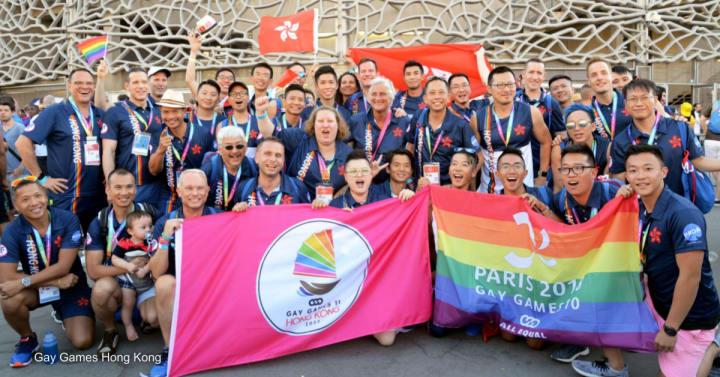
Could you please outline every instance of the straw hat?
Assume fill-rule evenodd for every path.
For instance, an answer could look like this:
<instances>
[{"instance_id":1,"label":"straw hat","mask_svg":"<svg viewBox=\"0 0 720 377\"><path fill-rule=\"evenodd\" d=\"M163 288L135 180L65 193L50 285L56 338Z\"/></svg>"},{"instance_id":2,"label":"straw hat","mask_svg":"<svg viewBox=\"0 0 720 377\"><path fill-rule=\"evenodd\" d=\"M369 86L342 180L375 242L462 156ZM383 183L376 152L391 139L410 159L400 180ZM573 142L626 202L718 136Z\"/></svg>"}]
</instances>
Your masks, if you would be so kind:
<instances>
[{"instance_id":1,"label":"straw hat","mask_svg":"<svg viewBox=\"0 0 720 377\"><path fill-rule=\"evenodd\" d=\"M164 94L161 100L156 104L160 107L179 108L184 109L186 106L184 98L182 93L176 90L168 89Z\"/></svg>"}]
</instances>

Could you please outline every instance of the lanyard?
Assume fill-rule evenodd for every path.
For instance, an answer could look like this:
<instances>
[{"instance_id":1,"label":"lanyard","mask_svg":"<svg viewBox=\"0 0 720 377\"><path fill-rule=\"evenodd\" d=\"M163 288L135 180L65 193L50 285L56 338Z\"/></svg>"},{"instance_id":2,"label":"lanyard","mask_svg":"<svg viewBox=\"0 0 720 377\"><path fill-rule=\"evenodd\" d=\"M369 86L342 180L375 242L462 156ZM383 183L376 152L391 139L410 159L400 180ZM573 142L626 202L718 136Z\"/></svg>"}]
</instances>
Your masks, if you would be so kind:
<instances>
[{"instance_id":1,"label":"lanyard","mask_svg":"<svg viewBox=\"0 0 720 377\"><path fill-rule=\"evenodd\" d=\"M258 202L259 202L261 206L262 206L266 205L263 196L262 190L258 186L256 190L257 192ZM274 205L279 205L281 201L282 197L282 192L278 190L278 194L274 202Z\"/></svg>"},{"instance_id":2,"label":"lanyard","mask_svg":"<svg viewBox=\"0 0 720 377\"><path fill-rule=\"evenodd\" d=\"M596 153L597 147L597 142L593 137L593 141L592 148L593 156L596 158L598 158Z\"/></svg>"},{"instance_id":3,"label":"lanyard","mask_svg":"<svg viewBox=\"0 0 720 377\"><path fill-rule=\"evenodd\" d=\"M117 240L120 234L126 226L126 221L124 220L120 225L116 232L114 226L114 208L108 215L107 224L108 222L108 231L106 243L106 255L109 259L113 249L114 249L117 244ZM134 204L131 208L129 213L134 211Z\"/></svg>"},{"instance_id":4,"label":"lanyard","mask_svg":"<svg viewBox=\"0 0 720 377\"><path fill-rule=\"evenodd\" d=\"M184 162L187 156L194 132L194 125L191 121L190 126L190 131L189 136L186 143L185 144L183 152L181 156L175 147L172 144L172 149L175 156L178 160L180 162L181 168L181 170L184 166Z\"/></svg>"},{"instance_id":5,"label":"lanyard","mask_svg":"<svg viewBox=\"0 0 720 377\"><path fill-rule=\"evenodd\" d=\"M507 136L503 137L501 124L499 119L497 115L494 110L494 104L491 110L495 121L497 130L499 135L506 146L508 146L510 139L513 126L514 116L514 102L513 104L513 108L510 115L506 131L506 135Z\"/></svg>"},{"instance_id":6,"label":"lanyard","mask_svg":"<svg viewBox=\"0 0 720 377\"><path fill-rule=\"evenodd\" d=\"M330 174L336 160L334 158L332 162L327 167L323 156L319 153L318 154L318 164L320 169L322 182L325 183L329 183L330 181Z\"/></svg>"},{"instance_id":7,"label":"lanyard","mask_svg":"<svg viewBox=\"0 0 720 377\"><path fill-rule=\"evenodd\" d=\"M252 116L250 116L245 124L245 136L246 142L249 142L250 134L250 130L251 126ZM234 114L231 118L234 126L239 127L239 126L234 116Z\"/></svg>"},{"instance_id":8,"label":"lanyard","mask_svg":"<svg viewBox=\"0 0 720 377\"><path fill-rule=\"evenodd\" d=\"M597 99L594 100L594 103L596 115L601 121L602 125L610 136L610 139L613 139L616 126L616 122L617 118L616 114L618 101L617 98L617 93L613 92L612 108L611 121L610 127L609 128L607 122L604 117Z\"/></svg>"},{"instance_id":9,"label":"lanyard","mask_svg":"<svg viewBox=\"0 0 720 377\"><path fill-rule=\"evenodd\" d=\"M33 233L35 238L35 242L39 250L39 253L43 261L45 268L49 268L49 262L51 262L52 246L50 242L52 230L52 227L50 215L49 216L49 222L47 230L45 237L44 242L38 231L33 227Z\"/></svg>"},{"instance_id":10,"label":"lanyard","mask_svg":"<svg viewBox=\"0 0 720 377\"><path fill-rule=\"evenodd\" d=\"M136 118L139 122L143 124L144 128L144 132L148 130L153 118L153 112L154 110L152 106L153 105L149 105L150 110L149 118L149 121L146 121L144 117L135 110L132 110ZM148 103L149 104L149 100Z\"/></svg>"},{"instance_id":11,"label":"lanyard","mask_svg":"<svg viewBox=\"0 0 720 377\"><path fill-rule=\"evenodd\" d=\"M288 127L286 119L286 115L284 113L282 117L282 122L283 126L282 129L287 129ZM303 122L302 117L299 117L299 119L298 126L296 127L301 127L301 126Z\"/></svg>"},{"instance_id":12,"label":"lanyard","mask_svg":"<svg viewBox=\"0 0 720 377\"><path fill-rule=\"evenodd\" d=\"M214 136L215 127L216 123L217 113L214 112L213 115L210 132L212 136L213 134ZM197 113L193 113L194 116L197 121L197 124L199 128L202 128L203 126L202 121Z\"/></svg>"},{"instance_id":13,"label":"lanyard","mask_svg":"<svg viewBox=\"0 0 720 377\"><path fill-rule=\"evenodd\" d=\"M569 205L568 198L568 194L566 193L564 204L565 204L566 218L571 225L578 224L582 223L574 207L572 209ZM593 218L598 212L598 208L592 208L589 219Z\"/></svg>"},{"instance_id":14,"label":"lanyard","mask_svg":"<svg viewBox=\"0 0 720 377\"><path fill-rule=\"evenodd\" d=\"M83 116L72 97L69 97L69 101L78 119L86 134L86 138L93 136L94 114L91 107L89 109L89 114L90 120L89 125L87 119Z\"/></svg>"},{"instance_id":15,"label":"lanyard","mask_svg":"<svg viewBox=\"0 0 720 377\"><path fill-rule=\"evenodd\" d=\"M231 189L228 194L228 173L227 168L223 165L223 186L224 204L227 209L230 198L234 197L238 183L242 173L242 167L239 167L238 171Z\"/></svg>"},{"instance_id":16,"label":"lanyard","mask_svg":"<svg viewBox=\"0 0 720 377\"><path fill-rule=\"evenodd\" d=\"M469 123L471 122L471 118L465 113L466 109L465 109L461 107L457 104L453 102L451 106L457 113L457 114L461 116Z\"/></svg>"},{"instance_id":17,"label":"lanyard","mask_svg":"<svg viewBox=\"0 0 720 377\"><path fill-rule=\"evenodd\" d=\"M371 156L371 162L375 160L375 158L381 147L381 144L385 136L386 132L390 125L391 121L391 113L392 112L388 111L386 118L384 122L384 126L380 133L376 147L374 151ZM372 129L371 122L368 122L367 128L366 141L366 145L369 141L369 144L365 146L368 151L372 150ZM370 153L367 154L370 155Z\"/></svg>"},{"instance_id":18,"label":"lanyard","mask_svg":"<svg viewBox=\"0 0 720 377\"><path fill-rule=\"evenodd\" d=\"M656 115L656 119L648 139L647 145L654 145L658 125L661 118L661 116L659 113ZM626 131L628 136L628 137L633 145L634 145L638 144L635 139L632 138L630 128L632 127L627 127Z\"/></svg>"},{"instance_id":19,"label":"lanyard","mask_svg":"<svg viewBox=\"0 0 720 377\"><path fill-rule=\"evenodd\" d=\"M432 128L428 125L425 130L425 134L427 142L427 147L429 154L430 152L429 161L432 161L433 157L437 150L439 146L439 143L443 135L443 131L442 130L436 139L436 140L433 147L432 146L432 150L430 146L431 144L430 128Z\"/></svg>"},{"instance_id":20,"label":"lanyard","mask_svg":"<svg viewBox=\"0 0 720 377\"><path fill-rule=\"evenodd\" d=\"M647 224L643 227L644 219L647 215L646 211L643 211L643 215L642 213L639 220L638 236L640 244L640 252L641 262L644 264L646 261L646 256L645 249L647 238L651 224L651 220L650 222L649 218Z\"/></svg>"}]
</instances>

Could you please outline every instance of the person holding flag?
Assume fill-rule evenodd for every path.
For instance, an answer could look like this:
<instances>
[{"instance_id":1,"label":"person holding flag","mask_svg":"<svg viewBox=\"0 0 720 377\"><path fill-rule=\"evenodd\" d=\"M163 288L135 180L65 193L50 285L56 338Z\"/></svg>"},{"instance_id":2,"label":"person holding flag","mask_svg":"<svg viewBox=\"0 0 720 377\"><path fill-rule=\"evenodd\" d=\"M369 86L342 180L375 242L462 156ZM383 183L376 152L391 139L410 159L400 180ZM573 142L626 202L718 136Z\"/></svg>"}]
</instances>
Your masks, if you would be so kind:
<instances>
[{"instance_id":1,"label":"person holding flag","mask_svg":"<svg viewBox=\"0 0 720 377\"><path fill-rule=\"evenodd\" d=\"M77 68L70 72L68 83L69 97L63 102L50 106L37 116L25 129L24 133L17 139L16 146L24 164L31 174L39 178L39 182L48 190L52 205L57 208L71 211L78 216L84 230L98 211L106 205L105 195L102 189L103 176L101 166L101 130L108 127L103 122L104 112L92 105L94 82L92 73L84 68ZM34 144L46 144L48 151L48 175L42 174L35 153Z\"/></svg>"},{"instance_id":2,"label":"person holding flag","mask_svg":"<svg viewBox=\"0 0 720 377\"><path fill-rule=\"evenodd\" d=\"M199 169L205 154L213 149L213 140L208 133L199 132L193 123L187 124L184 118L186 107L182 93L169 89L158 103L165 128L161 133L158 146L150 157L148 165L150 173L155 176L164 176L166 180L165 190L159 199L162 206L158 207L161 213L169 213L176 207L178 198L176 188L177 178L184 169Z\"/></svg>"},{"instance_id":3,"label":"person holding flag","mask_svg":"<svg viewBox=\"0 0 720 377\"><path fill-rule=\"evenodd\" d=\"M395 95L395 90L391 81L383 77L377 77L371 82L368 92L370 107L369 112L356 114L351 117L350 130L351 134L350 141L354 148L364 150L369 161L376 161L380 164L387 162L386 154L397 149L404 148L406 141L406 131L409 125L409 118L405 114L398 117L393 115L393 110L390 106L390 101ZM387 180L388 175L382 170L374 179L374 183L381 183Z\"/></svg>"},{"instance_id":4,"label":"person holding flag","mask_svg":"<svg viewBox=\"0 0 720 377\"><path fill-rule=\"evenodd\" d=\"M129 100L116 103L113 107L108 110L105 119L106 127L101 131L103 149L102 164L106 179L109 174L117 168L122 168L133 172L137 186L137 199L141 202L152 203L157 209L162 204L158 202L163 190L161 181L150 173L148 164L152 150L156 149L162 128L159 109L153 106L148 97L148 76L142 68L133 68L129 72L125 80L124 86L129 95Z\"/></svg>"},{"instance_id":5,"label":"person holding flag","mask_svg":"<svg viewBox=\"0 0 720 377\"><path fill-rule=\"evenodd\" d=\"M451 159L455 148L466 148L477 150L479 143L468 122L449 111L447 105L449 97L448 84L443 78L433 77L426 82L424 90L424 98L427 108L418 112L416 117L412 120L408 136L406 148L413 153L417 166L416 176L421 174L426 177L434 184L450 184L450 178L448 173Z\"/></svg>"}]
</instances>

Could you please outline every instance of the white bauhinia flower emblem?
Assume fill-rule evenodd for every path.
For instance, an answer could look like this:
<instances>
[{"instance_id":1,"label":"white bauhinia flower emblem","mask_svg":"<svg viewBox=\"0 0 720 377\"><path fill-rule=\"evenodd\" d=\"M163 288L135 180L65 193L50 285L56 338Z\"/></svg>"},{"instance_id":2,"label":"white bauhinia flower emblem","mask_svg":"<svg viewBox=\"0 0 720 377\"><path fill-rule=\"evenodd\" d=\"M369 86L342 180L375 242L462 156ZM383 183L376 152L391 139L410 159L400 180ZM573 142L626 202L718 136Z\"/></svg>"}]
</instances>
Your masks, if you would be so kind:
<instances>
[{"instance_id":1,"label":"white bauhinia flower emblem","mask_svg":"<svg viewBox=\"0 0 720 377\"><path fill-rule=\"evenodd\" d=\"M293 40L297 40L296 32L299 28L299 23L293 23L289 21L284 21L283 25L276 27L275 30L281 32L280 36L283 43L288 38Z\"/></svg>"}]
</instances>

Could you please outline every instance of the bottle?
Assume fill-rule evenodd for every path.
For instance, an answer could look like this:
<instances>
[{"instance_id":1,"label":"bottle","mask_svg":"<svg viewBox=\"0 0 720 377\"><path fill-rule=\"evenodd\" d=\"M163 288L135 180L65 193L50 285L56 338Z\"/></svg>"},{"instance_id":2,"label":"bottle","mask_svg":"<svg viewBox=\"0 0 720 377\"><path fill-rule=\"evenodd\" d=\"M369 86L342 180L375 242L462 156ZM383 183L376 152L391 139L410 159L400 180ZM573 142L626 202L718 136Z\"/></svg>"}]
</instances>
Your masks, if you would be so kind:
<instances>
[{"instance_id":1,"label":"bottle","mask_svg":"<svg viewBox=\"0 0 720 377\"><path fill-rule=\"evenodd\" d=\"M55 336L52 331L47 331L43 339L43 349L45 364L50 365L56 364L59 360L59 353L58 349L57 340Z\"/></svg>"}]
</instances>

